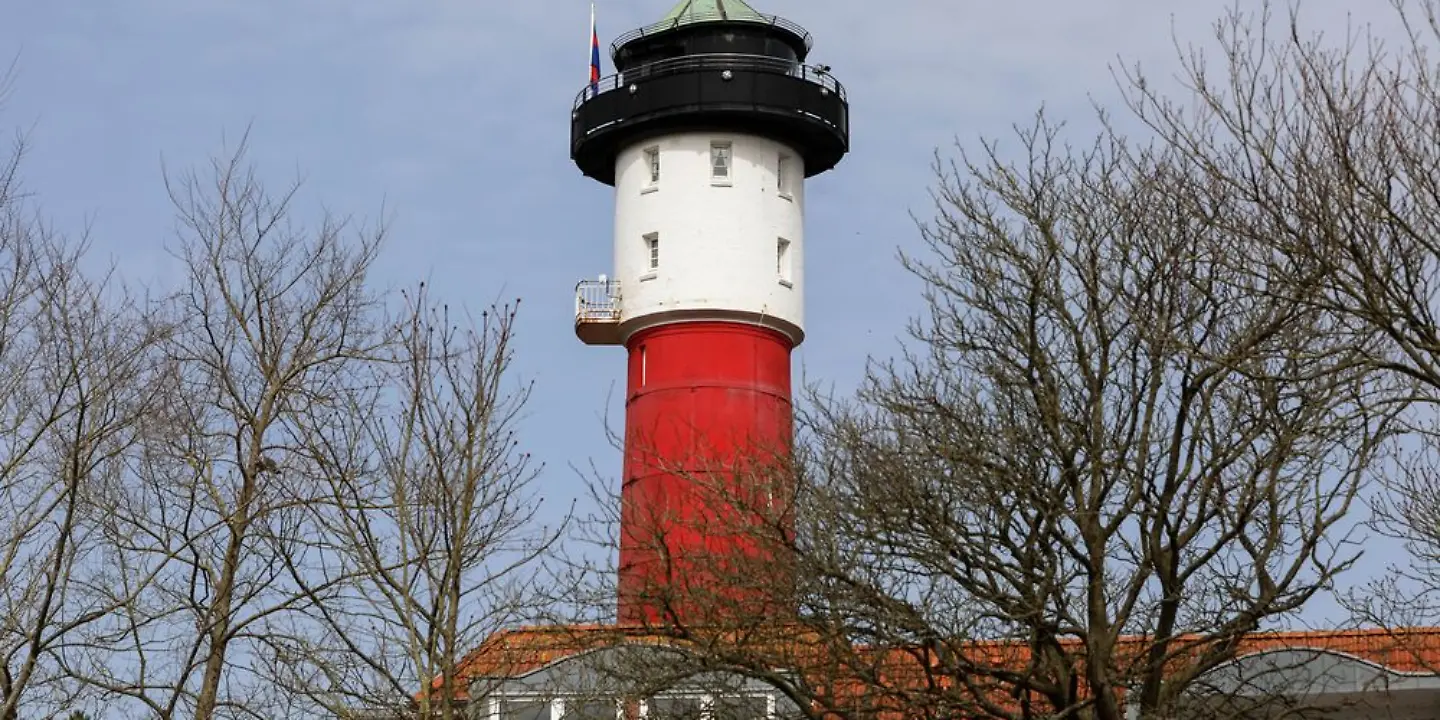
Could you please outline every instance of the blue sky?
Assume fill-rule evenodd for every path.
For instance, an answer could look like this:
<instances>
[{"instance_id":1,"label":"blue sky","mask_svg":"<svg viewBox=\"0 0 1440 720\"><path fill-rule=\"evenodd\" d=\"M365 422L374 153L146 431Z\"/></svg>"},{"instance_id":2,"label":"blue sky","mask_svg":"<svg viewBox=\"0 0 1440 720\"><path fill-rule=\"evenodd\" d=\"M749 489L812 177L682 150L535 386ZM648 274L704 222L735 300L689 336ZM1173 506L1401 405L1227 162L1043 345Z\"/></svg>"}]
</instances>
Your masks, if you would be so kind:
<instances>
[{"instance_id":1,"label":"blue sky","mask_svg":"<svg viewBox=\"0 0 1440 720\"><path fill-rule=\"evenodd\" d=\"M167 283L171 269L163 247L171 239L172 216L162 183L162 163L178 170L199 165L252 124L253 157L276 183L304 175L307 204L377 219L383 209L393 223L380 279L402 284L428 278L441 296L478 310L494 299L522 297L519 367L537 385L521 441L546 463L543 490L554 505L585 496L581 471L593 462L606 476L618 473L618 455L607 443L602 416L618 418L624 351L582 346L571 332L575 280L611 270L611 189L582 177L568 159L568 111L587 74L589 3L576 0L10 0L0 17L0 62L17 55L19 74L0 124L31 133L26 180L57 227L74 232L90 226L99 255L115 261L129 280ZM812 181L807 193L808 339L797 354L796 375L852 387L869 355L890 355L906 319L921 310L917 285L897 266L896 250L918 246L911 213L928 217L931 153L957 139L968 148L1029 120L1039 107L1088 127L1092 100L1111 106L1117 98L1111 67L1137 62L1162 81L1177 71L1175 42L1206 42L1224 0L965 1L755 0L757 9L797 20L817 36L813 61L832 65L852 102L853 152L835 171ZM1343 33L1347 22L1394 25L1384 0L1307 0L1300 4L1311 28ZM601 42L663 16L671 0L599 0Z\"/></svg>"}]
</instances>

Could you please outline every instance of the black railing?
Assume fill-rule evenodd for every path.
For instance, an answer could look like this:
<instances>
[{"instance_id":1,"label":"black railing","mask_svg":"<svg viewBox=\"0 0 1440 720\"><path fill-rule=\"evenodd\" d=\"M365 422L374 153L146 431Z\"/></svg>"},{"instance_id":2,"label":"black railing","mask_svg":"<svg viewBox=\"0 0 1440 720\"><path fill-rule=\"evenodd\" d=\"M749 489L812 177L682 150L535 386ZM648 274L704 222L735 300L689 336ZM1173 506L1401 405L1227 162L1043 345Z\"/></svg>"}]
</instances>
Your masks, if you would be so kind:
<instances>
[{"instance_id":1,"label":"black railing","mask_svg":"<svg viewBox=\"0 0 1440 720\"><path fill-rule=\"evenodd\" d=\"M732 70L758 71L794 77L819 86L834 93L842 100L846 99L845 90L836 78L823 69L768 56L733 54L708 54L682 57L653 63L602 78L594 87L587 85L576 98L572 109L577 109L586 102L597 95L623 88L632 83L642 82L648 79L697 71L711 70L717 72Z\"/></svg>"},{"instance_id":2,"label":"black railing","mask_svg":"<svg viewBox=\"0 0 1440 720\"><path fill-rule=\"evenodd\" d=\"M807 52L813 48L813 39L810 33L798 24L780 17L772 15L737 16L722 14L718 12L707 12L703 13L687 13L673 19L665 20L622 34L611 43L611 57L615 57L622 46L636 39L675 29L687 25L711 22L745 22L768 25L788 31L802 39Z\"/></svg>"}]
</instances>

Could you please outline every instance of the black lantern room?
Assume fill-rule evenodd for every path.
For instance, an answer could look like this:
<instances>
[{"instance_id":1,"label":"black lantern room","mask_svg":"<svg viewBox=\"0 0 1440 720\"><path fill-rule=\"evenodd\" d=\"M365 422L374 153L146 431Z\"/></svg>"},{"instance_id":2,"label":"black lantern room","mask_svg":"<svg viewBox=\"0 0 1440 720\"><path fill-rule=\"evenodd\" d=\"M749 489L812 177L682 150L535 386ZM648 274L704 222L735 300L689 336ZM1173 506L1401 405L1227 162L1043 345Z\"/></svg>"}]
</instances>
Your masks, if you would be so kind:
<instances>
[{"instance_id":1,"label":"black lantern room","mask_svg":"<svg viewBox=\"0 0 1440 720\"><path fill-rule=\"evenodd\" d=\"M849 150L848 105L843 88L824 66L805 65L813 40L803 27L779 17L759 13L740 0L684 0L659 22L623 35L611 45L611 56L617 73L581 90L572 111L571 156L585 175L613 186L616 157L624 148L654 136L677 132L707 130L747 132L785 143L802 155L807 177L832 169Z\"/></svg>"}]
</instances>

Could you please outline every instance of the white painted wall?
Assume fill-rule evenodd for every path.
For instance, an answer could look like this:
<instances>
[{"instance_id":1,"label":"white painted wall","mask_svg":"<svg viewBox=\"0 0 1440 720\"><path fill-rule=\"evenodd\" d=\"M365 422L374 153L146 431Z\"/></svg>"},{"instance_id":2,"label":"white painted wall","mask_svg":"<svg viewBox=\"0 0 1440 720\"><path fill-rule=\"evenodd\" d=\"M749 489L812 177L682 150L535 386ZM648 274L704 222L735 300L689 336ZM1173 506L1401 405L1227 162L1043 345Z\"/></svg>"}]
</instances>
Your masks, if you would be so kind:
<instances>
[{"instance_id":1,"label":"white painted wall","mask_svg":"<svg viewBox=\"0 0 1440 720\"><path fill-rule=\"evenodd\" d=\"M666 314L683 310L687 319L703 318L706 310L743 312L784 321L803 332L804 184L803 160L796 151L772 140L749 135L719 132L675 134L647 141L626 149L617 157L615 216L615 278L621 282L621 327L665 322ZM730 184L717 186L711 178L711 143L728 140L733 147ZM790 240L788 287L776 270L777 240ZM660 181L652 188L645 150L657 146L661 155ZM645 235L658 232L660 241L659 269L651 273ZM788 156L789 197L782 196L777 187L777 164L782 153Z\"/></svg>"}]
</instances>

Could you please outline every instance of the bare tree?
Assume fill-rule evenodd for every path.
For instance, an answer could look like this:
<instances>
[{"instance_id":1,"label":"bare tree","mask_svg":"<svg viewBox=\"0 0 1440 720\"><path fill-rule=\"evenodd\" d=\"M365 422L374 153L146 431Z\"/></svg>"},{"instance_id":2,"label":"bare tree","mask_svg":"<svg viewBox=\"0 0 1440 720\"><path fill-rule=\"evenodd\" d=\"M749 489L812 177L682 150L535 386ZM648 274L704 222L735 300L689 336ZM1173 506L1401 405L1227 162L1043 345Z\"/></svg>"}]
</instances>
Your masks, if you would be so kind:
<instances>
[{"instance_id":1,"label":"bare tree","mask_svg":"<svg viewBox=\"0 0 1440 720\"><path fill-rule=\"evenodd\" d=\"M0 170L0 410L0 718L17 718L22 707L29 710L65 702L75 689L64 680L57 657L83 629L102 620L115 606L94 589L106 585L110 574L93 562L98 547L97 517L91 501L97 486L122 472L131 456L148 402L140 390L155 337L109 276L90 277L83 268L87 244L66 241L35 215L23 192L19 171L25 143L19 139Z\"/></svg>"},{"instance_id":2,"label":"bare tree","mask_svg":"<svg viewBox=\"0 0 1440 720\"><path fill-rule=\"evenodd\" d=\"M1283 626L1354 563L1359 551L1348 535L1352 507L1382 460L1406 394L1372 362L1387 353L1376 338L1313 303L1278 295L1231 259L1252 251L1229 227L1240 200L1226 184L1210 181L1165 146L1133 146L1109 126L1088 146L1071 148L1044 119L1019 134L1019 162L1007 161L998 144L938 168L937 219L921 226L930 254L903 260L923 282L928 309L899 360L874 364L858 396L848 401L815 393L802 416L796 475L770 484L793 489L794 541L783 522L749 524L771 547L786 544L800 600L797 623L769 631L722 605L705 621L665 629L705 650L704 659L763 677L789 695L803 712L857 716L888 708L915 717L1122 719L1127 709L1146 719L1231 712L1307 710L1253 677L1245 680L1267 692L1197 705L1196 697L1219 686L1209 674L1238 657L1254 632ZM755 486L717 473L693 473L694 482L741 489ZM749 568L745 582L770 575L764 566ZM749 491L732 491L728 502L745 505Z\"/></svg>"},{"instance_id":3,"label":"bare tree","mask_svg":"<svg viewBox=\"0 0 1440 720\"><path fill-rule=\"evenodd\" d=\"M1436 409L1440 396L1440 318L1440 150L1434 142L1440 130L1440 70L1433 53L1440 36L1439 5L1428 0L1390 2L1400 32L1387 40L1365 25L1333 39L1307 32L1298 13L1277 19L1267 8L1230 14L1215 26L1216 55L1186 54L1184 76L1193 93L1183 104L1165 97L1136 70L1123 78L1134 114L1196 174L1225 189L1235 200L1235 210L1222 219L1228 233L1251 241L1239 264L1268 279L1268 291L1326 312L1382 339L1364 360L1412 384L1414 405L1406 418L1407 452L1385 475L1383 487L1372 495L1372 525L1410 551L1349 600L1362 621L1389 626L1435 623L1440 617L1440 506Z\"/></svg>"},{"instance_id":4,"label":"bare tree","mask_svg":"<svg viewBox=\"0 0 1440 720\"><path fill-rule=\"evenodd\" d=\"M327 217L314 231L295 226L289 209L296 187L271 196L245 163L244 143L235 154L215 162L210 177L189 174L169 186L179 215L180 243L177 256L186 271L183 286L154 310L173 330L162 345L157 382L149 389L159 405L149 414L143 454L132 473L112 487L107 523L117 591L130 600L92 640L93 654L72 669L92 686L116 697L128 697L154 717L271 717L267 708L277 692L255 669L268 648L273 621L317 601L318 590L289 584L284 551L303 541L307 504L323 499L323 468L311 457L304 439L346 403L353 379L382 342L383 330L373 321L377 305L366 280L380 242L380 233L348 233L345 221Z\"/></svg>"},{"instance_id":5,"label":"bare tree","mask_svg":"<svg viewBox=\"0 0 1440 720\"><path fill-rule=\"evenodd\" d=\"M327 466L327 501L310 506L323 541L338 560L329 574L345 578L343 595L329 602L318 596L309 614L316 632L294 634L297 643L276 660L277 678L324 712L341 717L397 717L450 720L461 716L467 691L457 670L466 653L503 627L535 616L538 591L535 564L556 541L564 516L548 529L536 520L541 505L533 487L539 469L517 445L516 426L530 387L512 385L513 337L517 305L490 308L475 324L454 319L447 307L433 304L422 284L393 325L394 339L375 364L374 392L362 394L346 411L342 433L311 437L312 450ZM327 577L292 563L293 582L308 588Z\"/></svg>"},{"instance_id":6,"label":"bare tree","mask_svg":"<svg viewBox=\"0 0 1440 720\"><path fill-rule=\"evenodd\" d=\"M128 421L110 438L75 440L75 457L108 472L83 495L89 554L67 551L63 578L83 578L98 615L54 653L54 670L105 702L108 712L169 718L393 717L456 718L465 702L457 668L467 649L526 610L537 582L532 566L555 541L559 529L537 523L536 466L518 448L515 431L530 388L511 384L515 306L494 308L475 323L459 322L422 287L392 315L368 278L383 236L328 216L313 230L296 225L292 208L297 185L271 195L248 165L245 143L202 176L191 172L168 185L180 219L176 257L185 273L181 288L146 307L144 322L114 324L118 316L85 316L115 348L76 332L86 372L104 366L127 415L105 406L107 422ZM68 494L36 475L24 499L48 511L31 525L46 523ZM71 366L17 344L13 358L60 372ZM131 327L145 330L151 352L120 356ZM19 528L31 546L45 548L32 528Z\"/></svg>"}]
</instances>

